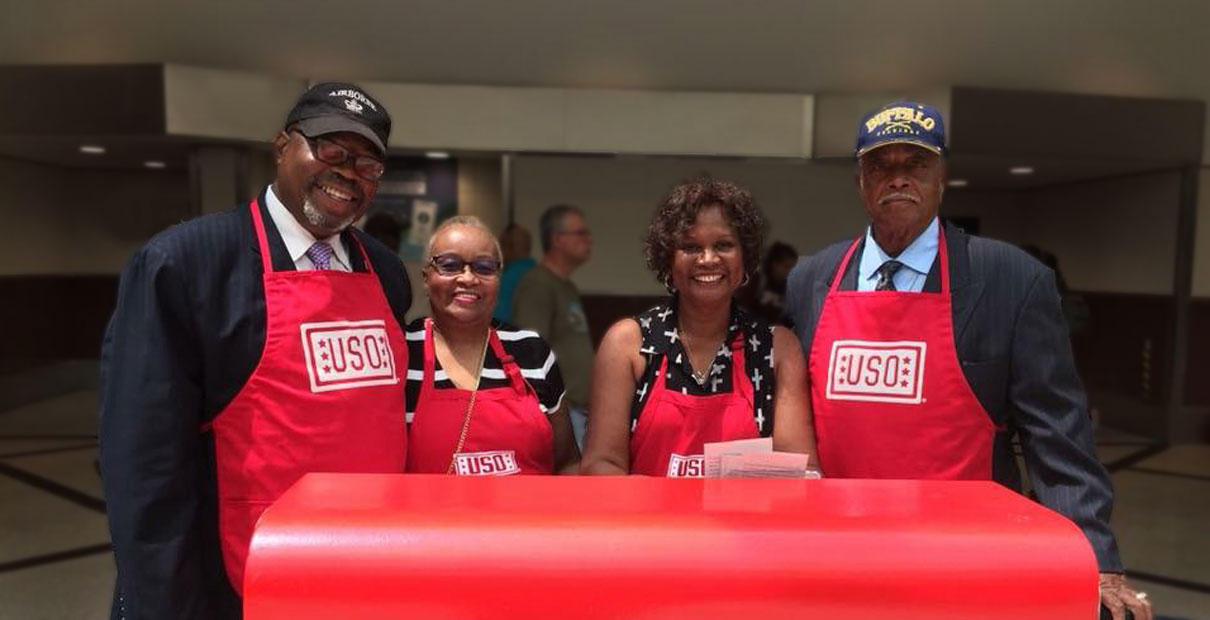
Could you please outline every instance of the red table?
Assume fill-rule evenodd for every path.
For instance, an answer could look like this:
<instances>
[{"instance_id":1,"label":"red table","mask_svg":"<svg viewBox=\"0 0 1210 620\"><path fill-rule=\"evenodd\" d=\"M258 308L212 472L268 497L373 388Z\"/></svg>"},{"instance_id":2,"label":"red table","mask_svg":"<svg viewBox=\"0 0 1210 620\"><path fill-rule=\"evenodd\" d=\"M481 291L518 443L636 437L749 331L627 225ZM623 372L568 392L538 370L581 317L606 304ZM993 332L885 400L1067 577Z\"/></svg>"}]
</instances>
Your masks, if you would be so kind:
<instances>
[{"instance_id":1,"label":"red table","mask_svg":"<svg viewBox=\"0 0 1210 620\"><path fill-rule=\"evenodd\" d=\"M310 474L302 479L263 515L252 542L244 583L247 620L520 618L613 619L801 618L903 620L1094 619L1098 611L1097 570L1093 553L1079 530L1068 520L991 482L741 479L670 479L635 477L484 477Z\"/></svg>"}]
</instances>

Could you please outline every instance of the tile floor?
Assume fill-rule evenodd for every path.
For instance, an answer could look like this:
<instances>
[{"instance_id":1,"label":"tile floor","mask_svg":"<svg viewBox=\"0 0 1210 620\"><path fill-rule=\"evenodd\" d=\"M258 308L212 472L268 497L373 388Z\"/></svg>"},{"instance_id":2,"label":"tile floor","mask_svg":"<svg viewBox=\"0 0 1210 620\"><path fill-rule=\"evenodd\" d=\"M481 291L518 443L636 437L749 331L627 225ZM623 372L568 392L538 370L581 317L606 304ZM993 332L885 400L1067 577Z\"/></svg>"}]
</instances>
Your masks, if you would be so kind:
<instances>
[{"instance_id":1,"label":"tile floor","mask_svg":"<svg viewBox=\"0 0 1210 620\"><path fill-rule=\"evenodd\" d=\"M93 463L96 448L95 391L85 388L0 410L0 618L26 620L86 620L107 618L114 574L107 534L101 488ZM1210 619L1210 538L1205 531L1210 522L1210 445L1177 445L1142 459L1131 459L1154 449L1138 438L1104 429L1098 436L1098 453L1105 463L1132 461L1112 472L1117 495L1114 523L1125 561L1137 585L1149 592L1159 614L1166 619Z\"/></svg>"}]
</instances>

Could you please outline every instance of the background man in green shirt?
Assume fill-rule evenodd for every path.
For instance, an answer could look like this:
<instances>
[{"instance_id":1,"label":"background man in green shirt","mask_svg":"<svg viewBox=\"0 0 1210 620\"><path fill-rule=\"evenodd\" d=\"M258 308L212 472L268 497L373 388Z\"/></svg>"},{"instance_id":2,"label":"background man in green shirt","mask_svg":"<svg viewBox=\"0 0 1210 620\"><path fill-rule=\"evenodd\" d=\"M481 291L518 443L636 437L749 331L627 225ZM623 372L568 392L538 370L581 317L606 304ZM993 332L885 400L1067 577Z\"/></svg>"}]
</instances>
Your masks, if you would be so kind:
<instances>
[{"instance_id":1,"label":"background man in green shirt","mask_svg":"<svg viewBox=\"0 0 1210 620\"><path fill-rule=\"evenodd\" d=\"M579 292L570 279L571 273L590 258L592 247L592 236L582 211L571 205L554 205L543 211L539 226L544 255L538 265L528 271L517 285L514 300L512 320L519 327L536 331L548 342L558 361L566 387L566 398L577 441L582 450L593 358L593 347Z\"/></svg>"}]
</instances>

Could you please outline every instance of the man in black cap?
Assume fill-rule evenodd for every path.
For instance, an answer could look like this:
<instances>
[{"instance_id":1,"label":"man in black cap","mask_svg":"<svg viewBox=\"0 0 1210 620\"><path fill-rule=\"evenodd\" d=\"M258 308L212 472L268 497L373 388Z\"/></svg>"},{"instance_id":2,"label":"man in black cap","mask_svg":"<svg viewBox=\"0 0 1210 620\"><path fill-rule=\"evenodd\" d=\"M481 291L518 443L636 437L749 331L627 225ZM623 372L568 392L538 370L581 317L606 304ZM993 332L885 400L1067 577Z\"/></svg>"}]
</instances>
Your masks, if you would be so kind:
<instances>
[{"instance_id":1,"label":"man in black cap","mask_svg":"<svg viewBox=\"0 0 1210 620\"><path fill-rule=\"evenodd\" d=\"M788 278L786 309L807 354L818 457L823 473L831 477L995 480L1020 492L1023 483L1013 452L1013 435L1018 435L1033 490L1041 503L1076 522L1090 542L1100 566L1101 600L1117 620L1130 608L1137 620L1151 619L1150 603L1127 583L1109 522L1113 496L1108 475L1095 456L1086 399L1075 369L1053 272L1014 246L969 235L937 218L946 180L944 127L941 115L931 106L901 100L869 114L859 126L856 150L858 190L871 224L856 239L836 244L802 260Z\"/></svg>"},{"instance_id":2,"label":"man in black cap","mask_svg":"<svg viewBox=\"0 0 1210 620\"><path fill-rule=\"evenodd\" d=\"M402 472L406 458L403 372L408 368L402 325L411 301L408 279L395 253L349 225L366 211L382 176L391 121L385 109L361 89L349 84L320 84L303 93L274 142L278 178L251 204L184 223L159 234L133 256L122 273L117 305L103 342L100 393L100 459L117 570L113 618L240 618L244 565L254 524L264 509L306 472Z\"/></svg>"}]
</instances>

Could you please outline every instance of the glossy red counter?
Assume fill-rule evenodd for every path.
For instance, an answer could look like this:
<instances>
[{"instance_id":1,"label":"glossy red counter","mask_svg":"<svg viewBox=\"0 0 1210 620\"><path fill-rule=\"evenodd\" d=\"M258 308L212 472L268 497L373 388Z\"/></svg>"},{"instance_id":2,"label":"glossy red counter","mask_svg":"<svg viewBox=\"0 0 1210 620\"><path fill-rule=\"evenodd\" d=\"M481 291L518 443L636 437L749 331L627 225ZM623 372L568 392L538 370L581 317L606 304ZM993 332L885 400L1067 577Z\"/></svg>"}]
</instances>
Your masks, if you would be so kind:
<instances>
[{"instance_id":1,"label":"glossy red counter","mask_svg":"<svg viewBox=\"0 0 1210 620\"><path fill-rule=\"evenodd\" d=\"M247 620L521 618L614 619L801 618L903 620L1092 620L1097 614L1097 571L1093 554L1079 530L1069 521L995 484L979 482L729 479L694 480L633 477L473 477L309 474L264 513L254 537L246 571L245 606Z\"/></svg>"}]
</instances>

